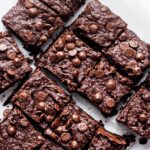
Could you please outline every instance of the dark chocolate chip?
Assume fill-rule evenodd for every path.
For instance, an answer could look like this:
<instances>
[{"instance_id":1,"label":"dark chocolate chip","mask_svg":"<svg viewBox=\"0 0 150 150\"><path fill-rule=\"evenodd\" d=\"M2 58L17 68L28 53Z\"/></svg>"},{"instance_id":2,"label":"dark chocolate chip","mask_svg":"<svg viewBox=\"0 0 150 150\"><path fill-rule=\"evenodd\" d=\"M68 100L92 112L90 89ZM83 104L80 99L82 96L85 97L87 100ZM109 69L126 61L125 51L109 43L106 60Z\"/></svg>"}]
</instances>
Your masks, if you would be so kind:
<instances>
[{"instance_id":1,"label":"dark chocolate chip","mask_svg":"<svg viewBox=\"0 0 150 150\"><path fill-rule=\"evenodd\" d=\"M28 95L27 91L23 91L19 93L18 98L21 100L27 100L28 96Z\"/></svg>"},{"instance_id":2,"label":"dark chocolate chip","mask_svg":"<svg viewBox=\"0 0 150 150\"><path fill-rule=\"evenodd\" d=\"M75 44L73 43L70 43L66 44L66 46L67 50L71 50L75 49Z\"/></svg>"},{"instance_id":3,"label":"dark chocolate chip","mask_svg":"<svg viewBox=\"0 0 150 150\"><path fill-rule=\"evenodd\" d=\"M79 145L77 141L74 140L70 142L70 144L71 148L75 150L79 149Z\"/></svg>"},{"instance_id":4,"label":"dark chocolate chip","mask_svg":"<svg viewBox=\"0 0 150 150\"><path fill-rule=\"evenodd\" d=\"M10 136L14 136L16 133L16 128L14 126L10 125L7 127L7 132Z\"/></svg>"},{"instance_id":5,"label":"dark chocolate chip","mask_svg":"<svg viewBox=\"0 0 150 150\"><path fill-rule=\"evenodd\" d=\"M81 65L81 62L79 58L74 58L72 61L73 66L78 67Z\"/></svg>"},{"instance_id":6,"label":"dark chocolate chip","mask_svg":"<svg viewBox=\"0 0 150 150\"><path fill-rule=\"evenodd\" d=\"M58 61L59 60L63 60L65 57L65 53L62 51L60 51L56 53Z\"/></svg>"},{"instance_id":7,"label":"dark chocolate chip","mask_svg":"<svg viewBox=\"0 0 150 150\"><path fill-rule=\"evenodd\" d=\"M89 25L88 29L89 27L89 32L92 33L96 33L98 30L98 26L96 24L93 24Z\"/></svg>"},{"instance_id":8,"label":"dark chocolate chip","mask_svg":"<svg viewBox=\"0 0 150 150\"><path fill-rule=\"evenodd\" d=\"M115 102L114 99L110 98L108 98L105 100L107 107L112 108L115 106Z\"/></svg>"},{"instance_id":9,"label":"dark chocolate chip","mask_svg":"<svg viewBox=\"0 0 150 150\"><path fill-rule=\"evenodd\" d=\"M29 8L28 13L30 17L36 17L38 14L38 9L36 8Z\"/></svg>"},{"instance_id":10,"label":"dark chocolate chip","mask_svg":"<svg viewBox=\"0 0 150 150\"><path fill-rule=\"evenodd\" d=\"M106 84L108 90L114 90L116 87L116 81L112 79L110 79Z\"/></svg>"},{"instance_id":11,"label":"dark chocolate chip","mask_svg":"<svg viewBox=\"0 0 150 150\"><path fill-rule=\"evenodd\" d=\"M84 60L86 57L86 52L85 51L81 51L80 53L79 51L78 57L82 60Z\"/></svg>"},{"instance_id":12,"label":"dark chocolate chip","mask_svg":"<svg viewBox=\"0 0 150 150\"><path fill-rule=\"evenodd\" d=\"M14 50L10 50L8 51L7 52L7 58L11 59L11 60L15 59L17 55L15 51Z\"/></svg>"},{"instance_id":13,"label":"dark chocolate chip","mask_svg":"<svg viewBox=\"0 0 150 150\"><path fill-rule=\"evenodd\" d=\"M71 134L66 132L65 132L61 134L61 140L64 142L68 142L71 138Z\"/></svg>"}]
</instances>

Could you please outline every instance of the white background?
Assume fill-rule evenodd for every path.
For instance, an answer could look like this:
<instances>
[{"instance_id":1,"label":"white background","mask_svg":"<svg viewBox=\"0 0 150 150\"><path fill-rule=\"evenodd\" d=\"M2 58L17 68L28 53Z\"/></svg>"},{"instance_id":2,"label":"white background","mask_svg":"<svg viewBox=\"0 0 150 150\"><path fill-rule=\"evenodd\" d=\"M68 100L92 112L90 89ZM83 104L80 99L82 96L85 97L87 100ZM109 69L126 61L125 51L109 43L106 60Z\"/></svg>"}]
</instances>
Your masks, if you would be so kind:
<instances>
[{"instance_id":1,"label":"white background","mask_svg":"<svg viewBox=\"0 0 150 150\"><path fill-rule=\"evenodd\" d=\"M120 16L128 23L128 27L131 29L140 36L141 39L146 41L150 43L150 0L101 0L102 3L108 6L114 12ZM133 132L129 130L124 126L120 124L115 121L116 116L109 118L105 119L97 109L93 106L86 100L82 98L74 92L74 98L78 105L82 108L89 114L97 120L102 120L105 124L105 126L109 131L114 132L120 134L131 133ZM13 6L14 6L17 1L18 0L0 0L0 18ZM131 147L128 149L135 150L150 150L150 141L145 145L140 145L138 139L139 141L139 137L137 137L137 142ZM3 97L3 95L0 95L0 116L2 119L3 110L10 106L6 107L2 106L6 98L9 94L11 90L7 91L5 95L7 96ZM20 48L23 52L26 56L27 55L26 51L23 48L21 43L17 39L17 43L18 43ZM2 23L0 21L0 31L4 31L6 30ZM79 14L83 8L77 13L78 14Z\"/></svg>"}]
</instances>

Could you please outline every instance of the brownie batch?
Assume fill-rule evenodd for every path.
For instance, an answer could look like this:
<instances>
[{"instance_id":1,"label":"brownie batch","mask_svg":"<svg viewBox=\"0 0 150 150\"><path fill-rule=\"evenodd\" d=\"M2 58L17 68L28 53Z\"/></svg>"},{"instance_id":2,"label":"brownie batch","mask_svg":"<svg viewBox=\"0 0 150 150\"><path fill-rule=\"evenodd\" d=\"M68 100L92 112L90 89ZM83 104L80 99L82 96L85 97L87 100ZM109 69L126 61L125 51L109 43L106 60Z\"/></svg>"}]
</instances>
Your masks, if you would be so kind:
<instances>
[{"instance_id":1,"label":"brownie batch","mask_svg":"<svg viewBox=\"0 0 150 150\"><path fill-rule=\"evenodd\" d=\"M143 41L133 32L127 28L127 24L118 16L97 0L91 0L76 21L59 36L45 52L40 55L37 62L35 71L30 74L31 70L30 66L17 46L14 40L9 32L0 33L0 93L12 86L12 85L28 76L27 80L14 95L11 101L15 106L6 116L0 124L0 150L32 150L36 149L43 150L81 150L85 149L90 150L125 150L127 145L126 139L118 135L112 133L104 129L100 123L95 120L75 104L70 96L66 94L64 90L47 76L43 71L44 68L60 79L61 82L65 84L70 92L78 92L84 96L106 116L113 115L119 103L128 98L132 91L136 82L142 77L145 71L150 65L150 46ZM85 0L18 0L18 2L2 19L4 25L20 38L24 42L26 49L33 51L41 46L48 41L48 40L57 29L64 26L65 22L84 4ZM144 138L150 139L150 74L144 83L137 89L135 93L118 114L117 121L126 125Z\"/></svg>"}]
</instances>

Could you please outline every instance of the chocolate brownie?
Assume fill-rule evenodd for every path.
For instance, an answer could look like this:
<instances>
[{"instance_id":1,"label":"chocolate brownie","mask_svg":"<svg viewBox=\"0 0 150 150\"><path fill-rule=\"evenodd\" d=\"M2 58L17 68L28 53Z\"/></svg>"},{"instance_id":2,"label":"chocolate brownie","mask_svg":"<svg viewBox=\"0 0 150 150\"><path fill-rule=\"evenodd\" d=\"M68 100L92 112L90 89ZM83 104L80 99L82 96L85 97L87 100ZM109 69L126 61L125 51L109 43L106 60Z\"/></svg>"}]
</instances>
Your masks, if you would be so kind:
<instances>
[{"instance_id":1,"label":"chocolate brownie","mask_svg":"<svg viewBox=\"0 0 150 150\"><path fill-rule=\"evenodd\" d=\"M51 125L46 131L45 129L45 134L51 137L52 138L67 150L72 150L74 149L81 150L91 141L93 136L96 131L98 124L98 123L76 105L72 104L65 107L59 117L56 118Z\"/></svg>"},{"instance_id":2,"label":"chocolate brownie","mask_svg":"<svg viewBox=\"0 0 150 150\"><path fill-rule=\"evenodd\" d=\"M103 56L100 61L95 67L96 68L91 69L87 77L81 82L81 87L77 90L86 96L92 103L93 104L97 106L105 115L111 115L114 111L118 103L123 99L130 93L133 82L128 78L124 76L123 76L117 71L115 67L110 64Z\"/></svg>"},{"instance_id":3,"label":"chocolate brownie","mask_svg":"<svg viewBox=\"0 0 150 150\"><path fill-rule=\"evenodd\" d=\"M68 30L62 34L59 38L46 52L39 60L39 66L47 69L50 71L60 79L61 79L61 81L66 83L69 90L71 91L75 90L91 68L93 68L95 64L99 61L101 54L100 52L95 51L88 46L73 34L73 32Z\"/></svg>"},{"instance_id":4,"label":"chocolate brownie","mask_svg":"<svg viewBox=\"0 0 150 150\"><path fill-rule=\"evenodd\" d=\"M18 92L13 98L12 102L19 107L30 117L35 121L43 128L45 129L52 121L66 104L69 102L70 98L65 94L64 90L63 90L51 80L46 77L40 70L36 70L21 88Z\"/></svg>"},{"instance_id":5,"label":"chocolate brownie","mask_svg":"<svg viewBox=\"0 0 150 150\"><path fill-rule=\"evenodd\" d=\"M146 138L150 139L150 86L147 87L147 88L144 86L142 86L131 98L130 100L124 108L122 109L117 118L117 122L118 121L126 125L131 129L140 135Z\"/></svg>"},{"instance_id":6,"label":"chocolate brownie","mask_svg":"<svg viewBox=\"0 0 150 150\"><path fill-rule=\"evenodd\" d=\"M78 32L79 35L81 35L87 39L91 42L98 44L101 47L106 47L110 46L113 41L118 38L118 37L126 28L127 24L118 16L111 12L111 10L105 6L100 3L99 0L91 0L83 12L76 21L73 25L74 30Z\"/></svg>"},{"instance_id":7,"label":"chocolate brownie","mask_svg":"<svg viewBox=\"0 0 150 150\"><path fill-rule=\"evenodd\" d=\"M129 30L127 30L120 35L120 36L115 42L109 49L105 49L103 50L106 55L116 64L126 73L131 77L135 79L141 76L146 68L150 65L150 55L149 50L146 43L140 40L140 38L133 32Z\"/></svg>"},{"instance_id":8,"label":"chocolate brownie","mask_svg":"<svg viewBox=\"0 0 150 150\"><path fill-rule=\"evenodd\" d=\"M26 76L31 72L31 69L29 65L25 59L23 55L19 49L16 43L13 38L9 32L5 32L1 33L0 31L0 93L12 86L13 84L22 79Z\"/></svg>"},{"instance_id":9,"label":"chocolate brownie","mask_svg":"<svg viewBox=\"0 0 150 150\"><path fill-rule=\"evenodd\" d=\"M107 131L102 127L100 127L97 131L88 149L89 150L125 150L126 144L126 140L121 137L121 136L111 133Z\"/></svg>"},{"instance_id":10,"label":"chocolate brownie","mask_svg":"<svg viewBox=\"0 0 150 150\"><path fill-rule=\"evenodd\" d=\"M24 41L26 48L29 48L32 52L33 50L33 49L40 46L44 44L48 39L58 28L63 26L63 22L61 18L52 10L45 5L39 0L19 0L17 4L4 16L2 20L5 25L5 26L11 30Z\"/></svg>"},{"instance_id":11,"label":"chocolate brownie","mask_svg":"<svg viewBox=\"0 0 150 150\"><path fill-rule=\"evenodd\" d=\"M26 118L19 109L15 108L14 108L2 122L1 124L0 122L0 149L3 150L33 150L38 148L43 144L45 140L32 126Z\"/></svg>"},{"instance_id":12,"label":"chocolate brownie","mask_svg":"<svg viewBox=\"0 0 150 150\"><path fill-rule=\"evenodd\" d=\"M83 3L84 5L85 0L40 0L44 2L48 5L48 6L54 10L65 20L67 20L72 14L73 16L73 12L74 14L76 10L80 8Z\"/></svg>"}]
</instances>

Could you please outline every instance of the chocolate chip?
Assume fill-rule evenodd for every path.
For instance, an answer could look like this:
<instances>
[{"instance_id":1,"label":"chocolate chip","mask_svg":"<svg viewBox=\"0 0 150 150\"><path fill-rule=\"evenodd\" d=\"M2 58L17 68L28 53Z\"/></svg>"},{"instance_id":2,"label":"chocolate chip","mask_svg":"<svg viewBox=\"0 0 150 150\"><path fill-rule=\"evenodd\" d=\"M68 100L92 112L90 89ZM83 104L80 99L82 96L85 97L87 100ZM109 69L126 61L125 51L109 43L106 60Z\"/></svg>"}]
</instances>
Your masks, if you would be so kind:
<instances>
[{"instance_id":1,"label":"chocolate chip","mask_svg":"<svg viewBox=\"0 0 150 150\"><path fill-rule=\"evenodd\" d=\"M63 39L59 39L56 43L55 48L58 50L62 50L63 49L65 45L65 41Z\"/></svg>"},{"instance_id":2,"label":"chocolate chip","mask_svg":"<svg viewBox=\"0 0 150 150\"><path fill-rule=\"evenodd\" d=\"M73 43L68 43L66 46L66 47L68 50L72 50L75 49L75 44Z\"/></svg>"},{"instance_id":3,"label":"chocolate chip","mask_svg":"<svg viewBox=\"0 0 150 150\"><path fill-rule=\"evenodd\" d=\"M14 126L10 125L7 127L7 132L10 136L14 136L16 133L16 128Z\"/></svg>"},{"instance_id":4,"label":"chocolate chip","mask_svg":"<svg viewBox=\"0 0 150 150\"><path fill-rule=\"evenodd\" d=\"M40 41L42 42L46 42L48 39L44 34L42 37L41 35Z\"/></svg>"},{"instance_id":5,"label":"chocolate chip","mask_svg":"<svg viewBox=\"0 0 150 150\"><path fill-rule=\"evenodd\" d=\"M110 79L106 84L108 90L114 90L116 87L116 81L112 79Z\"/></svg>"},{"instance_id":6,"label":"chocolate chip","mask_svg":"<svg viewBox=\"0 0 150 150\"><path fill-rule=\"evenodd\" d=\"M43 24L42 21L37 21L39 22L36 22L35 26L34 24L35 29L39 31L43 28Z\"/></svg>"},{"instance_id":7,"label":"chocolate chip","mask_svg":"<svg viewBox=\"0 0 150 150\"><path fill-rule=\"evenodd\" d=\"M129 48L125 50L124 53L127 57L133 57L135 54L134 50L131 48Z\"/></svg>"},{"instance_id":8,"label":"chocolate chip","mask_svg":"<svg viewBox=\"0 0 150 150\"><path fill-rule=\"evenodd\" d=\"M24 4L26 8L30 8L33 7L33 3L32 0L25 0Z\"/></svg>"},{"instance_id":9,"label":"chocolate chip","mask_svg":"<svg viewBox=\"0 0 150 150\"><path fill-rule=\"evenodd\" d=\"M80 40L76 40L76 45L77 47L81 47L85 44Z\"/></svg>"},{"instance_id":10,"label":"chocolate chip","mask_svg":"<svg viewBox=\"0 0 150 150\"><path fill-rule=\"evenodd\" d=\"M94 74L96 78L100 79L104 78L105 75L103 70L97 70Z\"/></svg>"},{"instance_id":11,"label":"chocolate chip","mask_svg":"<svg viewBox=\"0 0 150 150\"><path fill-rule=\"evenodd\" d=\"M70 142L70 144L71 148L77 150L79 147L79 145L77 141L74 140Z\"/></svg>"},{"instance_id":12,"label":"chocolate chip","mask_svg":"<svg viewBox=\"0 0 150 150\"><path fill-rule=\"evenodd\" d=\"M38 15L38 11L37 8L29 8L28 13L30 17L36 17Z\"/></svg>"},{"instance_id":13,"label":"chocolate chip","mask_svg":"<svg viewBox=\"0 0 150 150\"><path fill-rule=\"evenodd\" d=\"M19 93L18 98L21 100L27 100L28 96L28 93L25 91L23 91Z\"/></svg>"},{"instance_id":14,"label":"chocolate chip","mask_svg":"<svg viewBox=\"0 0 150 150\"><path fill-rule=\"evenodd\" d=\"M82 122L83 123L78 124L78 128L81 132L85 132L88 128L87 124L86 124Z\"/></svg>"},{"instance_id":15,"label":"chocolate chip","mask_svg":"<svg viewBox=\"0 0 150 150\"><path fill-rule=\"evenodd\" d=\"M72 118L73 121L78 123L80 120L80 118L78 114L74 114L73 113Z\"/></svg>"},{"instance_id":16,"label":"chocolate chip","mask_svg":"<svg viewBox=\"0 0 150 150\"><path fill-rule=\"evenodd\" d=\"M114 32L116 28L116 27L115 23L110 22L106 25L106 29L111 32Z\"/></svg>"},{"instance_id":17,"label":"chocolate chip","mask_svg":"<svg viewBox=\"0 0 150 150\"><path fill-rule=\"evenodd\" d=\"M65 132L61 134L61 140L64 142L68 142L71 138L71 134L66 132Z\"/></svg>"},{"instance_id":18,"label":"chocolate chip","mask_svg":"<svg viewBox=\"0 0 150 150\"><path fill-rule=\"evenodd\" d=\"M12 68L6 70L8 74L8 75L13 76L17 75L16 74L16 70L14 69L10 69Z\"/></svg>"},{"instance_id":19,"label":"chocolate chip","mask_svg":"<svg viewBox=\"0 0 150 150\"><path fill-rule=\"evenodd\" d=\"M77 55L77 50L75 48L74 50L70 50L68 53L70 57L73 57Z\"/></svg>"},{"instance_id":20,"label":"chocolate chip","mask_svg":"<svg viewBox=\"0 0 150 150\"><path fill-rule=\"evenodd\" d=\"M89 27L89 32L92 33L96 33L98 30L98 26L96 24L93 24L89 25L88 29Z\"/></svg>"},{"instance_id":21,"label":"chocolate chip","mask_svg":"<svg viewBox=\"0 0 150 150\"><path fill-rule=\"evenodd\" d=\"M100 103L102 102L103 98L102 94L99 92L95 94L94 95L94 102L99 104Z\"/></svg>"},{"instance_id":22,"label":"chocolate chip","mask_svg":"<svg viewBox=\"0 0 150 150\"><path fill-rule=\"evenodd\" d=\"M72 61L73 66L78 67L81 65L81 62L79 58L74 58Z\"/></svg>"},{"instance_id":23,"label":"chocolate chip","mask_svg":"<svg viewBox=\"0 0 150 150\"><path fill-rule=\"evenodd\" d=\"M65 57L65 53L62 51L60 51L56 53L58 61L59 60L63 60Z\"/></svg>"},{"instance_id":24,"label":"chocolate chip","mask_svg":"<svg viewBox=\"0 0 150 150\"><path fill-rule=\"evenodd\" d=\"M86 52L85 51L81 51L80 53L79 51L78 57L82 60L84 60L86 57Z\"/></svg>"},{"instance_id":25,"label":"chocolate chip","mask_svg":"<svg viewBox=\"0 0 150 150\"><path fill-rule=\"evenodd\" d=\"M45 102L39 102L37 106L39 110L45 110L45 106L46 106Z\"/></svg>"},{"instance_id":26,"label":"chocolate chip","mask_svg":"<svg viewBox=\"0 0 150 150\"><path fill-rule=\"evenodd\" d=\"M13 63L16 67L20 67L22 63L22 59L20 57L16 57L13 61Z\"/></svg>"},{"instance_id":27,"label":"chocolate chip","mask_svg":"<svg viewBox=\"0 0 150 150\"><path fill-rule=\"evenodd\" d=\"M48 94L42 91L40 91L35 94L35 98L39 101L45 101L48 95Z\"/></svg>"},{"instance_id":28,"label":"chocolate chip","mask_svg":"<svg viewBox=\"0 0 150 150\"><path fill-rule=\"evenodd\" d=\"M65 38L67 42L71 42L72 40L72 35L68 34L65 36Z\"/></svg>"},{"instance_id":29,"label":"chocolate chip","mask_svg":"<svg viewBox=\"0 0 150 150\"><path fill-rule=\"evenodd\" d=\"M147 122L148 118L148 116L147 115L142 113L142 114L139 115L139 120L144 123Z\"/></svg>"},{"instance_id":30,"label":"chocolate chip","mask_svg":"<svg viewBox=\"0 0 150 150\"><path fill-rule=\"evenodd\" d=\"M50 115L46 115L45 117L45 121L48 123L50 123L53 119L54 118Z\"/></svg>"},{"instance_id":31,"label":"chocolate chip","mask_svg":"<svg viewBox=\"0 0 150 150\"><path fill-rule=\"evenodd\" d=\"M27 127L29 125L29 121L28 123L27 119L23 118L24 119L21 119L20 123L22 127Z\"/></svg>"},{"instance_id":32,"label":"chocolate chip","mask_svg":"<svg viewBox=\"0 0 150 150\"><path fill-rule=\"evenodd\" d=\"M59 126L56 130L57 133L61 134L66 131L66 127L64 126Z\"/></svg>"},{"instance_id":33,"label":"chocolate chip","mask_svg":"<svg viewBox=\"0 0 150 150\"><path fill-rule=\"evenodd\" d=\"M144 57L143 53L139 53L139 51L136 55L136 59L141 60L145 59L144 58Z\"/></svg>"},{"instance_id":34,"label":"chocolate chip","mask_svg":"<svg viewBox=\"0 0 150 150\"><path fill-rule=\"evenodd\" d=\"M138 42L134 40L130 40L129 43L129 44L132 48L136 48L140 45L139 44Z\"/></svg>"},{"instance_id":35,"label":"chocolate chip","mask_svg":"<svg viewBox=\"0 0 150 150\"><path fill-rule=\"evenodd\" d=\"M15 59L17 55L15 51L14 50L10 50L6 52L8 53L6 55L8 56L6 57L12 60Z\"/></svg>"},{"instance_id":36,"label":"chocolate chip","mask_svg":"<svg viewBox=\"0 0 150 150\"><path fill-rule=\"evenodd\" d=\"M55 17L50 17L46 20L50 23L54 23L55 21Z\"/></svg>"},{"instance_id":37,"label":"chocolate chip","mask_svg":"<svg viewBox=\"0 0 150 150\"><path fill-rule=\"evenodd\" d=\"M51 53L50 56L50 60L53 64L54 61L55 63L57 59L57 55L55 53Z\"/></svg>"},{"instance_id":38,"label":"chocolate chip","mask_svg":"<svg viewBox=\"0 0 150 150\"><path fill-rule=\"evenodd\" d=\"M115 106L115 102L114 99L110 98L108 98L105 100L107 107L112 108Z\"/></svg>"}]
</instances>

